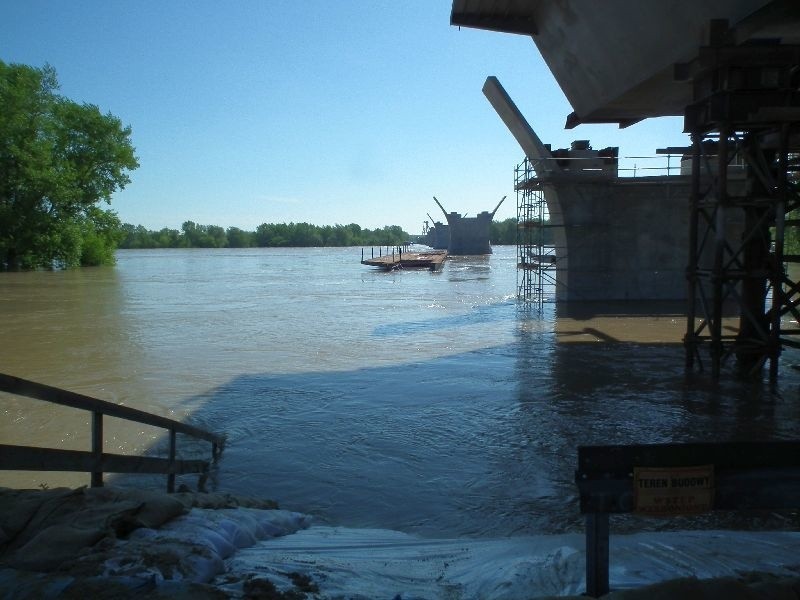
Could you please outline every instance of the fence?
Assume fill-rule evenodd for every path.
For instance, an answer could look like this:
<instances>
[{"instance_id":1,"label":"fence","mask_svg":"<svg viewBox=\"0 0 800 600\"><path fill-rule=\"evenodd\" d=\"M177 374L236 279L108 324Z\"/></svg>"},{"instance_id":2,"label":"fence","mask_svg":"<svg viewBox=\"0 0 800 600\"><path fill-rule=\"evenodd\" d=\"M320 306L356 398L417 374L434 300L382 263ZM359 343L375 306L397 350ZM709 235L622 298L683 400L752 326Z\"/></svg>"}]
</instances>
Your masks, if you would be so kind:
<instances>
[{"instance_id":1,"label":"fence","mask_svg":"<svg viewBox=\"0 0 800 600\"><path fill-rule=\"evenodd\" d=\"M165 474L167 478L167 492L174 492L175 476L179 474L197 473L201 475L200 486L202 490L211 463L203 460L176 460L176 437L178 433L210 442L212 446L212 461L217 460L224 446L225 437L180 422L132 408L115 404L80 394L0 373L0 392L5 392L91 412L91 451L81 451L0 444L0 470L47 471L67 471L91 473L91 487L103 486L103 473L134 473ZM169 458L119 455L103 452L103 416L108 416L166 429L169 433Z\"/></svg>"}]
</instances>

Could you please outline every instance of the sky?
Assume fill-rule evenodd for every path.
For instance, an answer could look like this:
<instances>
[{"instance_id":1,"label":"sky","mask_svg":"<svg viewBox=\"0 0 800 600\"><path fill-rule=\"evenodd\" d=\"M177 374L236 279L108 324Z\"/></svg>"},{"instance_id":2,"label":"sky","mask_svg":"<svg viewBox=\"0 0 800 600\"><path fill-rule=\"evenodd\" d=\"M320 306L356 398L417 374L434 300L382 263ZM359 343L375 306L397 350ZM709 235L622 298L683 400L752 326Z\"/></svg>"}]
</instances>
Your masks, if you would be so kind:
<instances>
[{"instance_id":1,"label":"sky","mask_svg":"<svg viewBox=\"0 0 800 600\"><path fill-rule=\"evenodd\" d=\"M114 195L111 206L123 221L151 229L180 228L184 221L254 230L260 223L307 222L318 225L355 223L370 228L398 224L410 233L420 233L428 214L443 221L433 195L449 210L470 216L493 207L507 195L495 219L515 217L514 168L525 155L480 90L487 76L496 75L544 143L560 149L577 139L589 139L593 147L620 146L620 157L652 157L658 147L688 145L681 118L651 119L622 130L613 125L584 125L565 131L565 118L573 110L529 37L450 26L451 1L443 0L240 0L232 3L213 0L83 0L75 3L46 0L8 0L0 4L0 61L56 68L61 94L77 102L94 104L132 127L132 140L140 165L128 186ZM652 164L647 159L621 160L621 166Z\"/></svg>"}]
</instances>

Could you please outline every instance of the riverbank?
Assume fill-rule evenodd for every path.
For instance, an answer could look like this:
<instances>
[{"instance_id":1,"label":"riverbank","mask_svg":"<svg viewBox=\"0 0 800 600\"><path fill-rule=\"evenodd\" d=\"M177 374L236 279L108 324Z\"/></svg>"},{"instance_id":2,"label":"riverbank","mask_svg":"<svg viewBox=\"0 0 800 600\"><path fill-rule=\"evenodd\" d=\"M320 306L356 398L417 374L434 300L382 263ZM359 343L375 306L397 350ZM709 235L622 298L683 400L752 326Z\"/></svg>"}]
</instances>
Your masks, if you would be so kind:
<instances>
[{"instance_id":1,"label":"riverbank","mask_svg":"<svg viewBox=\"0 0 800 600\"><path fill-rule=\"evenodd\" d=\"M185 492L175 494L109 487L43 490L0 490L0 598L131 598L148 597L193 598L394 598L503 599L578 596L584 588L583 536L579 534L516 537L499 539L429 539L384 529L357 529L315 525L310 516L277 508L274 503L218 493L209 494ZM608 599L710 598L800 598L800 532L691 531L636 534L612 537L612 592Z\"/></svg>"},{"instance_id":2,"label":"riverbank","mask_svg":"<svg viewBox=\"0 0 800 600\"><path fill-rule=\"evenodd\" d=\"M0 487L0 588L3 598L104 598L149 597L182 595L196 599L242 597L247 582L243 581L226 583L233 588L226 593L209 583L227 571L224 561L238 550L262 540L291 533L310 525L310 517L278 509L274 502L233 496L229 494L181 492L174 494L113 487L75 489L16 490Z\"/></svg>"}]
</instances>

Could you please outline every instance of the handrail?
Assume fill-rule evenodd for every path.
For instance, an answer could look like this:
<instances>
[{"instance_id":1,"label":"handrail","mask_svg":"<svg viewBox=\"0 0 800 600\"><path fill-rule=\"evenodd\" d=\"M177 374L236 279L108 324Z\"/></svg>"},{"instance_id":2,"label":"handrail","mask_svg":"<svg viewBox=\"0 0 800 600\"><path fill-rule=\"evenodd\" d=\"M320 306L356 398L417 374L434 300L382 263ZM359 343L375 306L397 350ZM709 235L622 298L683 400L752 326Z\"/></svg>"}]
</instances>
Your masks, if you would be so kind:
<instances>
[{"instance_id":1,"label":"handrail","mask_svg":"<svg viewBox=\"0 0 800 600\"><path fill-rule=\"evenodd\" d=\"M605 159L614 161L614 171L619 178L632 176L636 177L639 171L658 171L669 176L682 173L681 159L685 156L683 154L667 153L660 153L652 156L641 155L637 156L616 156L612 157L596 156L551 156L532 158L526 158L534 165L547 165L553 163L563 164L574 163L571 167L579 172L590 173L595 172L604 174L605 170L602 166L582 168L580 164L597 164ZM728 169L742 170L746 168L744 164L731 164ZM629 163L634 160L647 160L646 166L636 163Z\"/></svg>"},{"instance_id":2,"label":"handrail","mask_svg":"<svg viewBox=\"0 0 800 600\"><path fill-rule=\"evenodd\" d=\"M161 472L167 474L167 492L174 492L175 475L179 473L202 473L201 486L208 468L207 461L186 461L176 460L176 434L180 433L211 442L212 446L212 459L216 460L224 447L225 437L178 421L84 395L9 375L0 373L0 391L92 412L91 486L98 487L103 485L103 472ZM151 458L145 462L141 457L127 457L103 452L103 419L104 415L162 428L169 431L169 459ZM0 446L0 469L85 471L87 466L87 453L63 450L13 446ZM57 454L66 460L53 462ZM148 463L147 470L141 466Z\"/></svg>"}]
</instances>

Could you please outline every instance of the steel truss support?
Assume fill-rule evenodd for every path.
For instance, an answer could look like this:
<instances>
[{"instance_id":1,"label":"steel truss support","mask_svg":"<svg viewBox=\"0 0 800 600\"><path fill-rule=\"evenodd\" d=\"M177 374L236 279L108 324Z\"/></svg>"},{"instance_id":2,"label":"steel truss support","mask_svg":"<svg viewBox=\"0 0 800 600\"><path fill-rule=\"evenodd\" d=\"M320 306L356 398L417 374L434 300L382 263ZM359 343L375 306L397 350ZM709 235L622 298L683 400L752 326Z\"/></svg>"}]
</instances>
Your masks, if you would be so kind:
<instances>
[{"instance_id":1,"label":"steel truss support","mask_svg":"<svg viewBox=\"0 0 800 600\"><path fill-rule=\"evenodd\" d=\"M800 208L795 155L800 149L800 48L779 47L768 53L744 48L721 48L710 56L701 52L701 64L693 78L695 89L707 94L686 109L686 129L692 136L692 180L690 203L687 328L685 337L686 369L703 368L702 349L707 346L711 375L716 379L728 357L735 356L740 373L759 374L768 362L771 382L777 380L780 351L785 346L800 347L797 324L800 319L800 285L791 278L788 264L800 261L800 256L786 252L786 239L798 240L796 235L786 235L800 224L795 215Z\"/></svg>"}]
</instances>

